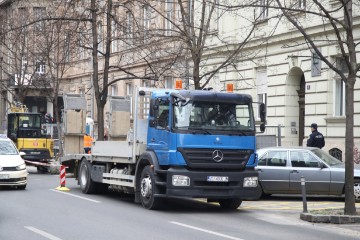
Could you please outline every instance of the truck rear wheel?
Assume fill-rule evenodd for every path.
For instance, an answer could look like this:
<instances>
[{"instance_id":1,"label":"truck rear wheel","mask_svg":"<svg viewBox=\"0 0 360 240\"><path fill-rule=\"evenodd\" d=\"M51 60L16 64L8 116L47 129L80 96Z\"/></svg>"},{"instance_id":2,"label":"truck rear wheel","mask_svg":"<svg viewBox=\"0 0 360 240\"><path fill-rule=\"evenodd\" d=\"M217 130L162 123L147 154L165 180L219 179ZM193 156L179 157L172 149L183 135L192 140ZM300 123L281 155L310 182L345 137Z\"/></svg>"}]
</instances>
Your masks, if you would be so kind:
<instances>
[{"instance_id":1,"label":"truck rear wheel","mask_svg":"<svg viewBox=\"0 0 360 240\"><path fill-rule=\"evenodd\" d=\"M241 205L242 201L240 199L234 198L232 199L219 199L219 203L222 208L225 209L231 210L235 210Z\"/></svg>"},{"instance_id":2,"label":"truck rear wheel","mask_svg":"<svg viewBox=\"0 0 360 240\"><path fill-rule=\"evenodd\" d=\"M96 183L91 180L91 164L86 160L82 160L80 165L79 172L79 181L80 187L83 193L90 194L95 192L96 190Z\"/></svg>"},{"instance_id":3,"label":"truck rear wheel","mask_svg":"<svg viewBox=\"0 0 360 240\"><path fill-rule=\"evenodd\" d=\"M160 207L162 200L161 198L155 196L156 192L158 194L157 187L155 184L155 177L153 172L150 166L146 166L142 171L141 175L140 184L140 195L142 206L147 209L152 210L157 209Z\"/></svg>"}]
</instances>

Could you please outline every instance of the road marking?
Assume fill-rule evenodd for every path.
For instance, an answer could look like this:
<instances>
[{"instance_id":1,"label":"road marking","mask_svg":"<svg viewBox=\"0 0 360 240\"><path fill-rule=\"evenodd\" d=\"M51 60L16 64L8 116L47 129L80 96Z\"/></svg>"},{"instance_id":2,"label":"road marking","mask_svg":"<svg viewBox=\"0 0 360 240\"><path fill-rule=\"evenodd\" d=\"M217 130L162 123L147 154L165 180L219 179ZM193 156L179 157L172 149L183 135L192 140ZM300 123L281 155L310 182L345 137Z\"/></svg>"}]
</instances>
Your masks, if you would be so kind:
<instances>
[{"instance_id":1,"label":"road marking","mask_svg":"<svg viewBox=\"0 0 360 240\"><path fill-rule=\"evenodd\" d=\"M177 222L171 221L170 223L184 227L192 229L203 232L214 235L229 239L236 240L244 240L242 239L227 235L212 231L206 229L200 228L193 226L185 224L184 224Z\"/></svg>"},{"instance_id":2,"label":"road marking","mask_svg":"<svg viewBox=\"0 0 360 240\"><path fill-rule=\"evenodd\" d=\"M54 189L50 189L50 190L55 192L60 193L74 197L78 198L92 202L97 203L101 203L100 201L94 200L89 198L83 197L73 194L61 191L56 190Z\"/></svg>"},{"instance_id":3,"label":"road marking","mask_svg":"<svg viewBox=\"0 0 360 240\"><path fill-rule=\"evenodd\" d=\"M31 226L23 226L27 229L44 237L51 240L61 240L61 239L44 231L38 229Z\"/></svg>"}]
</instances>

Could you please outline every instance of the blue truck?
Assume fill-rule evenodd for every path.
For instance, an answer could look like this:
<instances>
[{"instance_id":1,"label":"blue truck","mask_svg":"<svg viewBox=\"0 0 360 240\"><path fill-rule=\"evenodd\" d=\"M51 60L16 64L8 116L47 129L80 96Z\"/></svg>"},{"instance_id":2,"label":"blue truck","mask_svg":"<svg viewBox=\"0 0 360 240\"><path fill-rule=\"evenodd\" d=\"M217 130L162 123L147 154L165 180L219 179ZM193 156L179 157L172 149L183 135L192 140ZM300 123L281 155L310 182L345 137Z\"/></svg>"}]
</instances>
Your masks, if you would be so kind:
<instances>
[{"instance_id":1,"label":"blue truck","mask_svg":"<svg viewBox=\"0 0 360 240\"><path fill-rule=\"evenodd\" d=\"M254 111L252 97L246 94L241 94L199 90L184 90L139 88L134 90L134 95L129 99L117 97L110 98L109 141L95 141L90 154L72 153L65 153L61 160L63 164L68 166L68 171L72 171L77 179L81 189L86 194L105 191L109 188L134 195L137 202L147 209L156 209L161 207L164 198L172 197L205 199L209 202L217 202L224 209L237 209L241 204L243 200L257 200L261 195L261 190L258 184L258 174L254 169L257 164ZM265 130L265 108L262 103L259 108L262 123L260 129ZM78 119L76 112L81 116L81 109L69 109L64 110L71 116ZM65 130L65 146L67 136Z\"/></svg>"}]
</instances>

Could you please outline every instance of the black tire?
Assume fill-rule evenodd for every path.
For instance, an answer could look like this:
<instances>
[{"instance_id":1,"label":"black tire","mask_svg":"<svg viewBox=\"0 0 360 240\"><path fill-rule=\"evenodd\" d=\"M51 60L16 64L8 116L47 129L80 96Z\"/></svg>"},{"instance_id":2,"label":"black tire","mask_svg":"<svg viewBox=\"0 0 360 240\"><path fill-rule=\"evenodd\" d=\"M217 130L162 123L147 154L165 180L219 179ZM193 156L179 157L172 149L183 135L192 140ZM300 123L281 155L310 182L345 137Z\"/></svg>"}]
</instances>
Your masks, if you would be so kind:
<instances>
[{"instance_id":1,"label":"black tire","mask_svg":"<svg viewBox=\"0 0 360 240\"><path fill-rule=\"evenodd\" d=\"M265 198L265 199L270 197L272 194L265 193L263 190L262 186L260 184L259 186L261 190L261 194L259 198L260 199L261 198Z\"/></svg>"},{"instance_id":2,"label":"black tire","mask_svg":"<svg viewBox=\"0 0 360 240\"><path fill-rule=\"evenodd\" d=\"M158 188L155 183L155 178L154 173L150 166L146 166L142 171L140 181L140 197L142 206L147 209L152 210L158 209L160 207L162 200L161 198L154 196L159 192Z\"/></svg>"},{"instance_id":3,"label":"black tire","mask_svg":"<svg viewBox=\"0 0 360 240\"><path fill-rule=\"evenodd\" d=\"M360 179L354 179L354 192L355 200L356 202L360 202Z\"/></svg>"},{"instance_id":4,"label":"black tire","mask_svg":"<svg viewBox=\"0 0 360 240\"><path fill-rule=\"evenodd\" d=\"M91 176L91 164L86 160L82 160L80 165L78 178L80 187L83 193L87 194L91 194L96 192L96 190L97 186L95 182L92 181Z\"/></svg>"},{"instance_id":5,"label":"black tire","mask_svg":"<svg viewBox=\"0 0 360 240\"><path fill-rule=\"evenodd\" d=\"M21 185L17 186L17 189L20 190L25 190L27 185L25 184L23 185Z\"/></svg>"},{"instance_id":6,"label":"black tire","mask_svg":"<svg viewBox=\"0 0 360 240\"><path fill-rule=\"evenodd\" d=\"M37 173L44 174L49 172L49 168L47 167L41 166L37 166Z\"/></svg>"},{"instance_id":7,"label":"black tire","mask_svg":"<svg viewBox=\"0 0 360 240\"><path fill-rule=\"evenodd\" d=\"M231 210L235 210L241 205L242 201L241 199L233 198L231 199L219 199L219 203L222 208L224 209Z\"/></svg>"}]
</instances>

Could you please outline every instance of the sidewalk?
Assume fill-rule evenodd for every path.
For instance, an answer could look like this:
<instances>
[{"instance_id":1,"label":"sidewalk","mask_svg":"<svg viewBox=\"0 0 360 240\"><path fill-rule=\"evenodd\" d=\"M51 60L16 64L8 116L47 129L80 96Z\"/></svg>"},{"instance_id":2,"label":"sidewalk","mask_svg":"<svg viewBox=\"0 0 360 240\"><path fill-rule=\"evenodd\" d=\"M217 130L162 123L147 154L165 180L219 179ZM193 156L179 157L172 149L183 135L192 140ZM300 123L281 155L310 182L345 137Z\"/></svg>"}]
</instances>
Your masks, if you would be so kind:
<instances>
[{"instance_id":1,"label":"sidewalk","mask_svg":"<svg viewBox=\"0 0 360 240\"><path fill-rule=\"evenodd\" d=\"M354 224L352 223L360 224L360 208L357 208L357 211L358 215L342 215L343 213L343 209L335 210L330 211L332 210L325 211L327 210L319 211L312 211L308 213L301 213L299 218L305 221L317 223L321 223L342 224Z\"/></svg>"}]
</instances>

